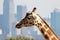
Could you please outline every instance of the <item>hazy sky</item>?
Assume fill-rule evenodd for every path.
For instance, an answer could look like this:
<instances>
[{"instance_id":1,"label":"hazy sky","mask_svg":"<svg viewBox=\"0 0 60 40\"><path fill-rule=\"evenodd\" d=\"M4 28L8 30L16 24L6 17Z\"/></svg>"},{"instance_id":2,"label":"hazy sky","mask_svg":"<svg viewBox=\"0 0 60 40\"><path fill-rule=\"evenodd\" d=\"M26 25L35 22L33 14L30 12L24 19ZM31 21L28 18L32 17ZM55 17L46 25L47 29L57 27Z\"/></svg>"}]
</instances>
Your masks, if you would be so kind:
<instances>
[{"instance_id":1,"label":"hazy sky","mask_svg":"<svg viewBox=\"0 0 60 40\"><path fill-rule=\"evenodd\" d=\"M43 17L50 17L50 13L52 12L54 8L56 8L60 9L60 0L14 0L15 6L15 13L16 11L16 5L26 5L28 10L26 11L31 11L33 7L36 7L37 8L37 12ZM0 13L3 13L3 6L2 3L3 5L3 0L0 0Z\"/></svg>"}]
</instances>

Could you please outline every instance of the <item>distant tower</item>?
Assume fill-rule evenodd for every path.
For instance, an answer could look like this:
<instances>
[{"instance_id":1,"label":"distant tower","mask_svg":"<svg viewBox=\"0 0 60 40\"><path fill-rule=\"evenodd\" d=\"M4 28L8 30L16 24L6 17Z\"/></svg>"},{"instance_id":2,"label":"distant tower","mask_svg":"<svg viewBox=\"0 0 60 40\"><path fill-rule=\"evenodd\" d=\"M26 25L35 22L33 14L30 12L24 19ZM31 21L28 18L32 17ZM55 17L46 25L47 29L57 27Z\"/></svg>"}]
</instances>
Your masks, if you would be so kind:
<instances>
[{"instance_id":1,"label":"distant tower","mask_svg":"<svg viewBox=\"0 0 60 40\"><path fill-rule=\"evenodd\" d=\"M14 14L14 3L13 0L4 0L4 3L3 3L3 18L2 18L2 30L3 30L3 37L6 37L6 36L12 36L14 33L12 34L13 31L15 31L14 28L12 29L12 24L14 24L15 25L16 19L15 19L15 14ZM14 27L16 27L14 26ZM13 30L13 31L12 30Z\"/></svg>"},{"instance_id":2,"label":"distant tower","mask_svg":"<svg viewBox=\"0 0 60 40\"><path fill-rule=\"evenodd\" d=\"M17 21L21 21L20 20L22 17L23 11L22 13L23 6L19 6L21 5L17 6Z\"/></svg>"},{"instance_id":3,"label":"distant tower","mask_svg":"<svg viewBox=\"0 0 60 40\"><path fill-rule=\"evenodd\" d=\"M5 38L9 32L9 0L4 0L3 7L3 18L2 21L3 19L2 24L3 35L1 35Z\"/></svg>"},{"instance_id":4,"label":"distant tower","mask_svg":"<svg viewBox=\"0 0 60 40\"><path fill-rule=\"evenodd\" d=\"M59 23L60 19L60 9L54 9L54 10L51 14L51 26L54 27L54 30L59 37L60 37L60 30L59 32L60 28L60 21Z\"/></svg>"},{"instance_id":5,"label":"distant tower","mask_svg":"<svg viewBox=\"0 0 60 40\"><path fill-rule=\"evenodd\" d=\"M26 13L27 9L26 6L18 5L17 8L17 21L19 21L23 18Z\"/></svg>"}]
</instances>

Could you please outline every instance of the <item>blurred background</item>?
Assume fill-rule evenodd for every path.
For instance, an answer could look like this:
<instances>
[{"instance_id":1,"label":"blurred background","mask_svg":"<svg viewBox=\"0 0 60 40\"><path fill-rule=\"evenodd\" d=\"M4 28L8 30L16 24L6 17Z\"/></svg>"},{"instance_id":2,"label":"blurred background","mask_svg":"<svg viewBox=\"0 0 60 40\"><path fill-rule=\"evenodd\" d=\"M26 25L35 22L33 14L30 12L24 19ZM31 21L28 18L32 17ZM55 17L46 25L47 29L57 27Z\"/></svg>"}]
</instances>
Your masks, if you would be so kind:
<instances>
[{"instance_id":1,"label":"blurred background","mask_svg":"<svg viewBox=\"0 0 60 40\"><path fill-rule=\"evenodd\" d=\"M21 19L23 19L26 14L26 12L31 12L34 7L38 8L37 9L36 12L49 24L58 37L60 37L60 30L59 32L60 28L59 25L60 27L60 0L0 0L0 40L3 40L7 37L12 37L23 36L27 37L34 38L37 40L44 40L44 38L40 32L37 27L34 26L25 28L25 27L20 29L16 29L15 26Z\"/></svg>"}]
</instances>

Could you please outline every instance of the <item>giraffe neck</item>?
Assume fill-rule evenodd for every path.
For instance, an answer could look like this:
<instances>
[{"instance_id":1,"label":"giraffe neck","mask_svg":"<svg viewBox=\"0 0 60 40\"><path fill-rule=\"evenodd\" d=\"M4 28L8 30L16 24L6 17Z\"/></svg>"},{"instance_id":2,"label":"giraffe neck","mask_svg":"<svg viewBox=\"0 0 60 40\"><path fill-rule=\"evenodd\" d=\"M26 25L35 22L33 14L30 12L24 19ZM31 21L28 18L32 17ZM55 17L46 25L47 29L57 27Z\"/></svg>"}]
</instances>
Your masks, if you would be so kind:
<instances>
[{"instance_id":1,"label":"giraffe neck","mask_svg":"<svg viewBox=\"0 0 60 40\"><path fill-rule=\"evenodd\" d=\"M40 19L41 23L37 23L36 26L38 27L45 39L50 40L59 40L59 39L49 26L41 17L41 21Z\"/></svg>"}]
</instances>

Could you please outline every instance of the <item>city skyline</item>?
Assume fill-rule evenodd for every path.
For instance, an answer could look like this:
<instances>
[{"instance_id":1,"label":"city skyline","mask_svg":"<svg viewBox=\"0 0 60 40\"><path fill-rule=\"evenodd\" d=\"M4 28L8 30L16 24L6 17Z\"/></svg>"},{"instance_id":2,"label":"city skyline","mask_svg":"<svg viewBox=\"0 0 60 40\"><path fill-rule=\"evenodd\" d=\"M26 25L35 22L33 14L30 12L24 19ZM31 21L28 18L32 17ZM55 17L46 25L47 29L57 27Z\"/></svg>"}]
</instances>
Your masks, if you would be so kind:
<instances>
[{"instance_id":1,"label":"city skyline","mask_svg":"<svg viewBox=\"0 0 60 40\"><path fill-rule=\"evenodd\" d=\"M3 36L6 37L7 36L8 37L8 36L16 36L18 34L20 35L22 33L23 36L32 36L32 37L35 37L35 38L40 39L42 38L42 40L44 39L41 33L38 31L38 29L33 26L33 27L30 28L23 28L19 31L17 29L15 29L15 26L17 22L19 22L21 19L24 18L25 15L26 15L26 12L31 12L31 11L33 7L29 7L29 9L28 9L28 5L26 5L24 4L24 5L22 4L24 1L23 0L21 4L19 3L19 5L16 4L16 5L15 5L13 0L4 0L4 2L3 2L3 14L2 15L0 14L0 28L2 28L2 36L0 36L2 38ZM60 17L60 14L57 13L60 13L60 11L59 11L60 9L56 8L55 9L53 8L54 10L52 10L52 12L49 12L50 13L49 16L47 16L48 14L43 14L45 17L42 16L42 14L40 16L42 16L42 18L51 26L51 28L54 30L55 33L60 36L58 31L59 30L58 28L59 28L59 25L58 25L59 24L59 20L56 19L60 19L59 17ZM40 11L39 10L41 10L41 9L38 9L39 7L37 8L37 12L40 13ZM52 14L51 13L54 13L55 14L54 12L56 11L56 15L55 16ZM54 20L57 24L55 25L54 23ZM50 15L52 15L51 18L49 17ZM56 16L57 18L55 19L55 16ZM57 25L58 27L55 26ZM52 25L54 25L53 27ZM54 27L56 27L55 29ZM17 33L15 33L16 31ZM21 32L20 34L19 32ZM16 9L15 9L16 6ZM15 11L17 11L15 12ZM0 31L1 32L1 30ZM25 31L27 31L25 32ZM38 1L37 1L38 2ZM21 4L22 4L22 5ZM51 11L51 10L50 10ZM55 10L55 11L54 10ZM39 11L39 12L38 12ZM48 13L48 12L47 13ZM55 19L55 20L54 19ZM56 21L55 21L56 20ZM53 21L53 22L52 21ZM58 22L57 21L58 21ZM57 30L58 29L58 30ZM17 31L18 31L18 32ZM26 33L27 32L27 33ZM40 37L40 38L39 38Z\"/></svg>"},{"instance_id":2,"label":"city skyline","mask_svg":"<svg viewBox=\"0 0 60 40\"><path fill-rule=\"evenodd\" d=\"M15 10L15 13L17 13L16 6L19 5L23 5L27 6L27 11L31 11L33 7L36 7L37 8L37 12L43 17L49 17L50 19L50 13L56 8L60 9L60 1L59 3L60 0L18 0L14 0L14 2L15 8L14 6ZM0 5L0 12L2 15L3 9L3 5L2 5L4 0L1 0L0 3L1 7ZM26 2L28 1L28 3ZM46 15L43 15L44 14Z\"/></svg>"},{"instance_id":3,"label":"city skyline","mask_svg":"<svg viewBox=\"0 0 60 40\"><path fill-rule=\"evenodd\" d=\"M15 34L16 31L15 31L16 19L15 18L17 18L17 17L20 18L20 17L24 17L22 15L20 16L21 13L20 13L20 8L19 8L21 6L22 9L21 10L22 10L22 14L25 16L24 14L26 12L26 7L23 6L22 5L19 5L17 6L17 14L16 14L16 17L14 16L15 14L11 11L12 9L10 9L11 8L11 6L9 7L9 4L10 2L9 1L6 2L6 0L4 1L4 8L3 9L4 9L3 15L1 16L0 14L1 17L0 18L1 18L0 22L3 24L1 27L3 28L2 30L4 31L4 33L2 34L3 37L5 35L5 38L7 36L8 37L12 35L14 36L14 35L17 35ZM27 36L29 35L34 37L35 36L36 39L36 36L37 36L37 39L40 36L37 34L37 31L35 31L33 30L34 29L34 27L31 28L29 28L29 30L26 28L25 30L28 30L28 31L25 32L28 32L26 35L25 34L21 34ZM32 32L32 34L28 33L31 32L31 30L33 30ZM23 30L24 28L22 30L22 33L24 33L24 30ZM6 23L6 28L4 27ZM19 18L17 21L20 20ZM2 16L3 16L3 19L2 19ZM12 22L12 23L9 23L9 22ZM9 26L9 24L10 24L11 26ZM33 32L34 32L34 35L33 35ZM13 28L13 30L11 30ZM11 34L11 32L13 33ZM12 27L12 28L9 27ZM11 13L13 13L11 14ZM17 14L19 14L17 15ZM8 15L6 16L6 15ZM19 15L19 17L18 16ZM10 18L12 18L10 19ZM6 19L4 20L4 19ZM11 19L13 19L11 20ZM7 25L8 24L8 26ZM28 31L30 31L28 32ZM19 6L19 7L18 6ZM19 10L19 11L18 10ZM15 23L14 22L15 22ZM13 25L13 26L12 25ZM7 30L7 31L6 30ZM11 30L11 31L10 30ZM6 32L6 33L5 32ZM5 34L4 33L5 33ZM4 35L3 35L4 34ZM41 37L41 36L40 37Z\"/></svg>"}]
</instances>

